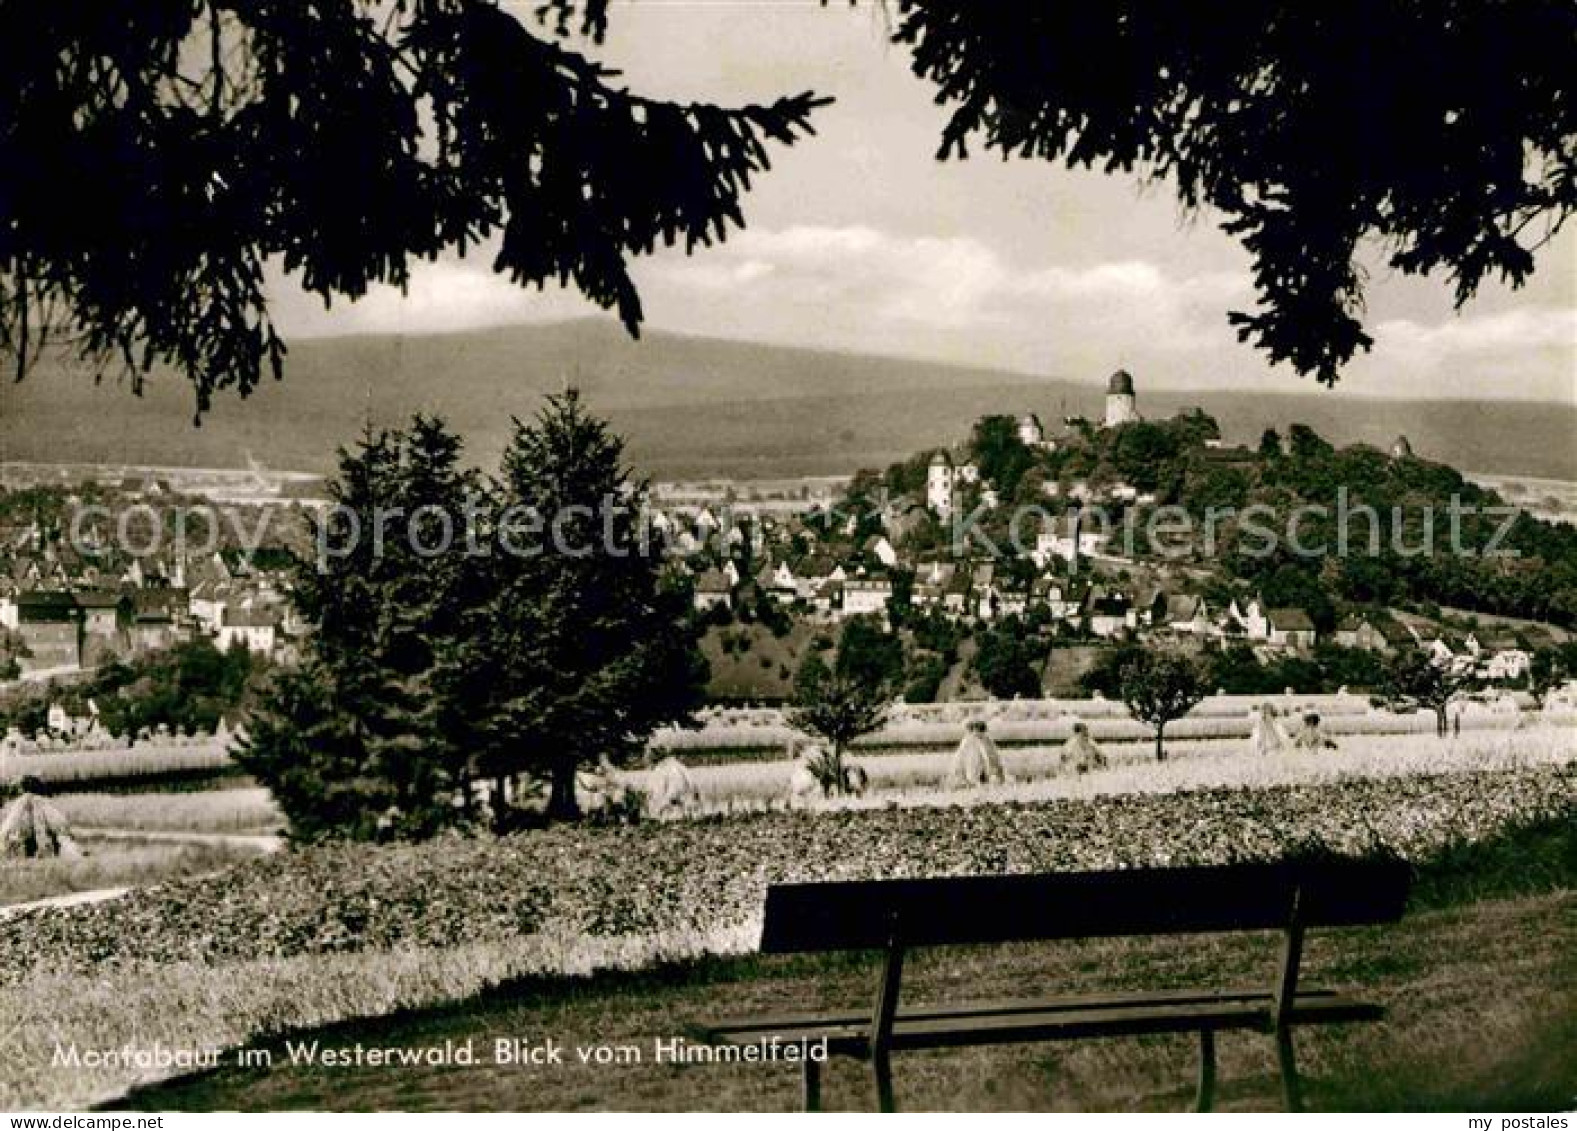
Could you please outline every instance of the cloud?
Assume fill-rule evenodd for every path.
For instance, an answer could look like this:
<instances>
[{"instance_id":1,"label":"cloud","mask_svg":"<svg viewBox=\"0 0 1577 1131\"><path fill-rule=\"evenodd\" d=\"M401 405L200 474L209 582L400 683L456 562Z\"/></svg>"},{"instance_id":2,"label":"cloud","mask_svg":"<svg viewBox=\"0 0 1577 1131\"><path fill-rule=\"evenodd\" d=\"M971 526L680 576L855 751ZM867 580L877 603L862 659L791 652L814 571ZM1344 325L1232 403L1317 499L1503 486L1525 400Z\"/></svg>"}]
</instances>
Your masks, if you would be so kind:
<instances>
[{"instance_id":1,"label":"cloud","mask_svg":"<svg viewBox=\"0 0 1577 1131\"><path fill-rule=\"evenodd\" d=\"M1424 325L1402 318L1381 323L1374 332L1378 346L1397 359L1418 364L1433 364L1450 355L1518 352L1549 349L1572 351L1577 348L1577 311L1544 307L1518 309L1492 314L1462 316L1436 325Z\"/></svg>"},{"instance_id":2,"label":"cloud","mask_svg":"<svg viewBox=\"0 0 1577 1131\"><path fill-rule=\"evenodd\" d=\"M1175 272L1138 257L1083 264L1015 262L998 247L971 236L899 235L866 225L751 228L693 256L674 251L635 261L632 268L651 327L697 334L920 357L1094 380L1120 364L1158 386L1300 388L1287 371L1272 371L1259 353L1237 342L1225 313L1254 304L1247 271ZM1374 323L1375 349L1355 359L1342 379L1346 391L1421 397L1496 395L1571 401L1577 365L1577 312L1565 306L1522 306L1515 309L1428 321L1396 317ZM415 267L407 294L381 286L356 303L337 303L330 311L277 276L273 280L275 315L287 337L383 331L436 332L584 316L598 310L575 290L520 288L493 272L482 248L468 260L444 259Z\"/></svg>"},{"instance_id":3,"label":"cloud","mask_svg":"<svg viewBox=\"0 0 1577 1131\"><path fill-rule=\"evenodd\" d=\"M1354 391L1429 398L1472 398L1488 396L1504 399L1530 399L1571 404L1577 395L1577 310L1548 306L1527 306L1500 312L1449 316L1435 323L1403 318L1385 320L1370 328L1375 341L1372 353L1356 358L1343 376L1343 386Z\"/></svg>"},{"instance_id":4,"label":"cloud","mask_svg":"<svg viewBox=\"0 0 1577 1131\"><path fill-rule=\"evenodd\" d=\"M444 332L524 322L554 320L584 315L593 308L578 293L520 287L492 270L489 256L466 259L443 259L413 267L409 286L404 293L392 286L377 285L356 302L338 301L329 308L276 272L270 275L271 307L284 335L306 337L376 332Z\"/></svg>"},{"instance_id":5,"label":"cloud","mask_svg":"<svg viewBox=\"0 0 1577 1131\"><path fill-rule=\"evenodd\" d=\"M896 334L976 331L1026 340L1058 330L1107 325L1143 336L1152 348L1188 348L1198 343L1201 334L1222 335L1224 303L1247 295L1247 279L1226 272L1175 278L1148 261L1121 261L1083 266L1014 264L986 242L970 237L900 236L859 225L842 227L810 226L748 230L697 259L664 258L643 274L659 286L684 291L726 291L750 283L749 291L731 296L738 302L753 298L765 313L821 304L833 323L855 323L872 339Z\"/></svg>"}]
</instances>

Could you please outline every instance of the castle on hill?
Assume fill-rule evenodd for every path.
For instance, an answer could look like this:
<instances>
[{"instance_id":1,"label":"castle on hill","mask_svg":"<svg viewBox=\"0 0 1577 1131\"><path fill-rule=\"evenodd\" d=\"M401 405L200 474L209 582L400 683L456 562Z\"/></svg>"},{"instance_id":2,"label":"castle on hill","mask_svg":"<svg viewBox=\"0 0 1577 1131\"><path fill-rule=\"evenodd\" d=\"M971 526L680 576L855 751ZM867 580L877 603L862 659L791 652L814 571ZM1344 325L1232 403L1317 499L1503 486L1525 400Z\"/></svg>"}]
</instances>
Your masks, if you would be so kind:
<instances>
[{"instance_id":1,"label":"castle on hill","mask_svg":"<svg viewBox=\"0 0 1577 1131\"><path fill-rule=\"evenodd\" d=\"M970 459L939 449L933 456L927 469L926 504L938 515L945 518L951 511L955 492L964 486L979 482L979 469ZM1108 381L1102 427L1110 428L1139 421L1133 376L1124 369L1118 369ZM1025 445L1038 448L1055 448L1057 441L1048 438L1039 416L1031 411L1017 420L1017 436Z\"/></svg>"},{"instance_id":2,"label":"castle on hill","mask_svg":"<svg viewBox=\"0 0 1577 1131\"><path fill-rule=\"evenodd\" d=\"M1133 376L1124 369L1119 369L1109 378L1102 421L1103 428L1111 428L1141 420L1137 408ZM1055 441L1047 439L1045 430L1037 414L1030 412L1019 418L1017 426L1018 437L1026 445L1032 447L1055 446Z\"/></svg>"}]
</instances>

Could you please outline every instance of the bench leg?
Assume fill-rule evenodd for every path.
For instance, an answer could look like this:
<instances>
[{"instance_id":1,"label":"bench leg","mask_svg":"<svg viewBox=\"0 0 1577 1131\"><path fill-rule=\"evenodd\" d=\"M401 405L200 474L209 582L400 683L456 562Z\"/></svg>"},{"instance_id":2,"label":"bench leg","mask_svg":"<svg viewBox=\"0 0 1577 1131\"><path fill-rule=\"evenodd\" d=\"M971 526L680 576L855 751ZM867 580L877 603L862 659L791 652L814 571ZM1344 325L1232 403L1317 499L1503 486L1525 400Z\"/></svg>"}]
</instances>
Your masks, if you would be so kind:
<instances>
[{"instance_id":1,"label":"bench leg","mask_svg":"<svg viewBox=\"0 0 1577 1131\"><path fill-rule=\"evenodd\" d=\"M1196 1096L1196 1111L1205 1112L1212 1110L1216 1078L1215 1033L1210 1029L1201 1029L1200 1034L1200 1053L1198 1082Z\"/></svg>"},{"instance_id":2,"label":"bench leg","mask_svg":"<svg viewBox=\"0 0 1577 1131\"><path fill-rule=\"evenodd\" d=\"M802 1063L802 1092L803 1110L807 1112L817 1112L821 1110L821 1084L820 1063L808 1057Z\"/></svg>"},{"instance_id":3,"label":"bench leg","mask_svg":"<svg viewBox=\"0 0 1577 1131\"><path fill-rule=\"evenodd\" d=\"M872 1064L878 1108L881 1112L887 1113L896 1112L890 1060L889 1056L884 1052L873 1055Z\"/></svg>"},{"instance_id":4,"label":"bench leg","mask_svg":"<svg viewBox=\"0 0 1577 1131\"><path fill-rule=\"evenodd\" d=\"M1282 1082L1285 1109L1290 1112L1300 1112L1302 1108L1301 1087L1297 1071L1291 1027L1283 1027L1276 1032L1277 1052Z\"/></svg>"}]
</instances>

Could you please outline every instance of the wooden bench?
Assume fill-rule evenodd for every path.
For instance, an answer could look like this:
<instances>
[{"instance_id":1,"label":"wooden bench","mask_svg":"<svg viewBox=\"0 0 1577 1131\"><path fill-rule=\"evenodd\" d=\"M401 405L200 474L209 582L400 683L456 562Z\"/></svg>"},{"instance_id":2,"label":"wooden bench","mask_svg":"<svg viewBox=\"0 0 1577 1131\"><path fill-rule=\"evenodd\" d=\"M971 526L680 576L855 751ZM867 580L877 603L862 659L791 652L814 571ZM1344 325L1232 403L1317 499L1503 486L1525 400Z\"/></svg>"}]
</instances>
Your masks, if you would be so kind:
<instances>
[{"instance_id":1,"label":"wooden bench","mask_svg":"<svg viewBox=\"0 0 1577 1131\"><path fill-rule=\"evenodd\" d=\"M1301 1100L1291 1032L1296 1026L1379 1020L1382 1007L1328 990L1297 985L1306 929L1392 922L1403 913L1410 876L1405 863L1323 860L1319 862L1053 874L773 885L766 896L762 954L879 950L883 955L873 1008L743 1019L707 1026L704 1037L716 1046L827 1041L828 1053L870 1061L879 1109L895 1110L890 1055L907 1050L1195 1031L1201 1040L1196 1107L1209 1111L1215 1086L1215 1033L1225 1030L1252 1030L1275 1036L1286 1108L1299 1111ZM1122 936L1147 936L1268 929L1284 932L1282 959L1272 984L1234 989L1193 988L914 1005L899 1002L905 952L915 947ZM803 1060L803 1107L816 1111L820 1104L820 1063Z\"/></svg>"}]
</instances>

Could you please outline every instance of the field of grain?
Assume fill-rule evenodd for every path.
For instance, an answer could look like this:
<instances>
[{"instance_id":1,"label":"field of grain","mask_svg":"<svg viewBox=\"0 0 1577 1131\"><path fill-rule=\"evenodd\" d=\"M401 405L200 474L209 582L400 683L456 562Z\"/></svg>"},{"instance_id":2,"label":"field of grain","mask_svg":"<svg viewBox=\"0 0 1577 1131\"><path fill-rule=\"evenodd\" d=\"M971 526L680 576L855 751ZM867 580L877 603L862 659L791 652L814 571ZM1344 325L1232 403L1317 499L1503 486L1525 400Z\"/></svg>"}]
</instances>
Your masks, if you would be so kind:
<instances>
[{"instance_id":1,"label":"field of grain","mask_svg":"<svg viewBox=\"0 0 1577 1131\"><path fill-rule=\"evenodd\" d=\"M1570 834L1577 779L1566 765L1529 765L1518 769L1405 775L1380 779L1018 803L756 815L601 828L561 826L505 838L449 838L422 845L335 845L278 853L199 879L175 880L110 903L28 912L0 922L0 1014L20 1019L0 1086L0 1107L70 1108L115 1094L142 1076L131 1067L62 1070L52 1058L57 1041L92 1049L151 1044L224 1049L308 1027L438 1005L526 975L545 979L549 993L601 969L663 969L677 960L753 951L766 885L792 880L1036 872L1281 858L1293 846L1357 853L1394 852L1455 883L1458 901L1554 892L1547 919L1570 912ZM1483 1032L1483 1004L1518 994L1551 1006L1549 980L1520 966L1480 999L1447 1002L1428 986L1435 1012ZM681 971L681 1011L718 1007L719 995ZM1496 839L1525 827L1535 840L1495 850ZM1463 944L1441 937L1419 951L1437 956ZM1145 988L1154 974L1144 962L1123 968ZM1564 944L1553 934L1539 952L1554 961ZM686 1105L683 1091L650 1100L656 1106ZM1406 1052L1414 1039L1411 1031L1379 1052ZM1387 966L1362 977L1391 987Z\"/></svg>"},{"instance_id":2,"label":"field of grain","mask_svg":"<svg viewBox=\"0 0 1577 1131\"><path fill-rule=\"evenodd\" d=\"M991 701L980 703L896 705L885 728L855 744L864 753L952 749L970 719L986 720L998 745L1013 747L1065 742L1076 722L1086 723L1096 741L1112 743L1143 742L1151 732L1131 718L1121 702L1093 699ZM117 792L173 790L245 782L221 740L200 743L142 744L130 748L7 755L0 758L0 783L35 777L56 792L96 790L108 783ZM1402 735L1431 733L1435 723L1429 714L1398 715L1374 708L1361 696L1337 694L1298 696L1211 696L1168 728L1168 737L1180 740L1238 739L1250 734L1253 710L1268 700L1289 717L1314 710L1336 735ZM689 762L727 762L779 756L797 735L777 708L714 707L700 712L697 728L664 728L651 738L650 751L655 758L673 754ZM1526 698L1506 694L1488 702L1466 702L1456 709L1464 732L1503 729L1517 724ZM1577 719L1577 711L1566 705L1532 717L1559 722Z\"/></svg>"},{"instance_id":3,"label":"field of grain","mask_svg":"<svg viewBox=\"0 0 1577 1131\"><path fill-rule=\"evenodd\" d=\"M223 741L211 740L207 742L176 745L139 744L133 747L26 754L13 754L0 758L0 781L14 783L32 776L56 791L110 781L135 785L140 782L153 784L205 779L235 773L235 768Z\"/></svg>"},{"instance_id":4,"label":"field of grain","mask_svg":"<svg viewBox=\"0 0 1577 1131\"><path fill-rule=\"evenodd\" d=\"M985 720L999 745L1008 746L1067 741L1075 723L1085 722L1096 741L1119 742L1140 741L1152 734L1148 727L1134 720L1121 702L1098 699L1009 701L894 706L883 729L858 741L855 747L874 754L898 750L952 748L971 719ZM1436 722L1430 713L1398 714L1372 707L1367 699L1351 695L1319 696L1211 696L1168 727L1168 736L1180 739L1247 738L1258 706L1269 701L1286 717L1318 712L1328 729L1339 735L1432 734ZM721 708L702 712L698 729L664 728L649 743L654 756L672 754L687 760L723 761L735 758L768 756L781 751L798 735L777 708ZM1508 695L1484 702L1467 701L1454 709L1464 730L1500 729L1517 724L1525 705L1517 696ZM1532 717L1559 720L1577 717L1569 707L1560 707Z\"/></svg>"},{"instance_id":5,"label":"field of grain","mask_svg":"<svg viewBox=\"0 0 1577 1131\"><path fill-rule=\"evenodd\" d=\"M1031 745L1002 751L1008 784L963 790L945 788L952 752L945 750L852 757L867 771L870 786L865 796L795 803L817 809L1049 800L1220 787L1263 788L1273 786L1570 764L1577 760L1577 719L1513 726L1465 728L1461 737L1441 740L1431 732L1344 734L1338 729L1337 750L1254 756L1243 737L1167 740L1168 760L1157 764L1150 740L1106 743L1107 768L1077 775L1061 767L1061 745ZM793 763L780 759L731 761L693 766L690 771L701 798L689 815L787 807ZM628 775L638 789L649 781L645 771Z\"/></svg>"},{"instance_id":6,"label":"field of grain","mask_svg":"<svg viewBox=\"0 0 1577 1131\"><path fill-rule=\"evenodd\" d=\"M105 838L86 835L78 839L84 855L74 859L53 858L8 861L0 869L0 916L8 905L21 904L74 893L103 891L208 874L257 855L256 849L220 841L200 843L133 838Z\"/></svg>"},{"instance_id":7,"label":"field of grain","mask_svg":"<svg viewBox=\"0 0 1577 1131\"><path fill-rule=\"evenodd\" d=\"M202 833L249 833L278 831L283 825L283 818L267 789L255 787L170 793L58 793L50 799L73 826L143 831L186 831Z\"/></svg>"}]
</instances>

